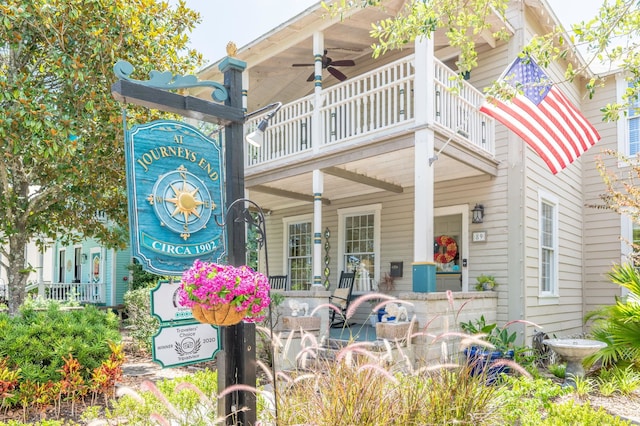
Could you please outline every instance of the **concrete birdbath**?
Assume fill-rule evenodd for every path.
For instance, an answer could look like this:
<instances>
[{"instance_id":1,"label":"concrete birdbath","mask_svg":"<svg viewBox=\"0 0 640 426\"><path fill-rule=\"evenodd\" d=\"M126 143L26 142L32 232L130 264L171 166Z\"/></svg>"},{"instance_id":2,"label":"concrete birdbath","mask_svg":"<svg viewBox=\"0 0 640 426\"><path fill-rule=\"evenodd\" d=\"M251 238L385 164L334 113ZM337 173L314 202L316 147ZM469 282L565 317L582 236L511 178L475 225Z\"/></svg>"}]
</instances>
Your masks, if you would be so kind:
<instances>
[{"instance_id":1,"label":"concrete birdbath","mask_svg":"<svg viewBox=\"0 0 640 426\"><path fill-rule=\"evenodd\" d=\"M579 339L564 338L560 339L552 339L544 340L543 343L550 347L555 352L567 361L565 373L565 385L570 385L575 387L575 377L584 377L584 369L582 365L585 358L593 354L606 346L606 343L599 341L587 339Z\"/></svg>"}]
</instances>

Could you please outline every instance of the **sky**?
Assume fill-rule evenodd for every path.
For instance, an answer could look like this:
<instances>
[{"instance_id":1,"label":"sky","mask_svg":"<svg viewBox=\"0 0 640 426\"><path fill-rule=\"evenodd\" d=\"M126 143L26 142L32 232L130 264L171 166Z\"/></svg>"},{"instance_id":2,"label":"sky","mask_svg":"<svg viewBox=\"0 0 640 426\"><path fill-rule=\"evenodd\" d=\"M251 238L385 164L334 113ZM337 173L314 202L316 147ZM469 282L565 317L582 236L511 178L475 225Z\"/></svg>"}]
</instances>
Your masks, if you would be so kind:
<instances>
[{"instance_id":1,"label":"sky","mask_svg":"<svg viewBox=\"0 0 640 426\"><path fill-rule=\"evenodd\" d=\"M186 4L190 8L198 11L201 15L202 21L190 35L191 45L203 54L207 63L213 63L226 55L226 46L229 41L233 41L239 48L258 38L318 2L320 0L235 0L222 2L218 0L186 0ZM581 0L578 8L575 1L561 0L547 0L562 23L568 28L570 24L589 19L593 17L604 0Z\"/></svg>"}]
</instances>

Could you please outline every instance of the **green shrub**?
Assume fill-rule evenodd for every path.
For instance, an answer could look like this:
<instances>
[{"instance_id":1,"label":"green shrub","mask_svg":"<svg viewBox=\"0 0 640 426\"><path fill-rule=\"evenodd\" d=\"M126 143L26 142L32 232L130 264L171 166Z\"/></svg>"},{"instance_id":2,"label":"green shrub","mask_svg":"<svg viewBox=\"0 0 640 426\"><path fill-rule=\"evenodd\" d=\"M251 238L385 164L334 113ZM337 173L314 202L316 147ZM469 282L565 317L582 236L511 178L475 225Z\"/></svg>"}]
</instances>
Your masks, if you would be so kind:
<instances>
[{"instance_id":1,"label":"green shrub","mask_svg":"<svg viewBox=\"0 0 640 426\"><path fill-rule=\"evenodd\" d=\"M546 417L538 424L541 426L563 426L567 425L578 426L586 426L599 425L616 426L631 425L630 421L623 420L618 417L608 414L604 409L600 408L596 410L587 403L581 405L572 400L550 406Z\"/></svg>"},{"instance_id":2,"label":"green shrub","mask_svg":"<svg viewBox=\"0 0 640 426\"><path fill-rule=\"evenodd\" d=\"M128 317L124 322L130 336L133 340L135 347L150 352L152 345L152 337L159 329L159 320L151 315L151 298L150 293L151 289L155 287L157 283L147 287L139 288L135 290L128 291L124 296L124 302Z\"/></svg>"},{"instance_id":3,"label":"green shrub","mask_svg":"<svg viewBox=\"0 0 640 426\"><path fill-rule=\"evenodd\" d=\"M600 369L597 379L597 382L600 393L607 396L617 393L624 395L630 395L640 388L640 372L636 371L632 366L628 366L625 368L616 367L610 368L604 368Z\"/></svg>"},{"instance_id":4,"label":"green shrub","mask_svg":"<svg viewBox=\"0 0 640 426\"><path fill-rule=\"evenodd\" d=\"M549 364L548 367L547 367L550 373L559 378L564 379L566 374L566 364L562 363L564 364Z\"/></svg>"},{"instance_id":5,"label":"green shrub","mask_svg":"<svg viewBox=\"0 0 640 426\"><path fill-rule=\"evenodd\" d=\"M499 389L496 395L496 399L500 401L501 406L499 410L499 414L503 420L497 424L513 425L516 424L523 426L531 426L538 425L540 421L540 414L548 410L553 404L553 400L559 396L568 393L570 389L564 388L548 379L528 379L523 377L505 376L503 384Z\"/></svg>"},{"instance_id":6,"label":"green shrub","mask_svg":"<svg viewBox=\"0 0 640 426\"><path fill-rule=\"evenodd\" d=\"M158 275L144 270L142 266L139 262L135 261L126 267L131 273L132 278L130 284L130 290L136 290L146 288L153 288L157 284L159 280L164 279L168 279L168 277Z\"/></svg>"},{"instance_id":7,"label":"green shrub","mask_svg":"<svg viewBox=\"0 0 640 426\"><path fill-rule=\"evenodd\" d=\"M119 320L115 314L102 312L92 306L87 306L83 309L69 310L62 310L58 304L50 304L46 310L37 310L27 306L20 308L20 314L13 317L0 312L0 356L6 357L8 367L20 371L21 381L29 380L36 383L44 383L50 380L54 382L61 379L60 371L64 364L63 357L68 358L70 354L80 363L83 369L81 373L84 379L90 379L91 371L110 357L111 352L108 342L119 342L121 338L119 331Z\"/></svg>"},{"instance_id":8,"label":"green shrub","mask_svg":"<svg viewBox=\"0 0 640 426\"><path fill-rule=\"evenodd\" d=\"M106 418L110 420L117 420L119 424L153 424L149 418L153 415L160 416L175 425L190 426L205 426L216 424L217 412L216 402L217 384L217 371L206 370L183 377L170 380L164 379L154 384L150 383L144 385L147 389L137 392L130 390L122 390L122 397L113 402L113 407L106 412Z\"/></svg>"},{"instance_id":9,"label":"green shrub","mask_svg":"<svg viewBox=\"0 0 640 426\"><path fill-rule=\"evenodd\" d=\"M599 360L607 367L614 365L622 366L630 364L640 368L640 315L640 274L635 265L628 263L614 265L608 275L611 282L629 290L629 294L624 297L616 297L614 303L588 313L585 317L586 321L593 320L591 333L594 339L607 343L607 346L586 359L589 366Z\"/></svg>"},{"instance_id":10,"label":"green shrub","mask_svg":"<svg viewBox=\"0 0 640 426\"><path fill-rule=\"evenodd\" d=\"M497 424L528 426L560 426L571 425L580 426L603 425L616 426L629 425L629 423L607 413L601 408L597 410L593 408L587 403L577 404L572 400L558 403L556 398L574 391L572 387L562 387L548 379L539 379L533 380L522 377L506 377L504 384L496 394L496 400L501 401L500 413L502 421Z\"/></svg>"},{"instance_id":11,"label":"green shrub","mask_svg":"<svg viewBox=\"0 0 640 426\"><path fill-rule=\"evenodd\" d=\"M463 331L471 335L483 335L483 339L492 345L493 345L496 351L507 352L508 350L513 348L517 336L517 332L509 332L507 329L508 324L500 328L496 323L491 323L487 324L483 314L480 318L473 321L471 320L465 323L464 322L460 323L460 326Z\"/></svg>"}]
</instances>

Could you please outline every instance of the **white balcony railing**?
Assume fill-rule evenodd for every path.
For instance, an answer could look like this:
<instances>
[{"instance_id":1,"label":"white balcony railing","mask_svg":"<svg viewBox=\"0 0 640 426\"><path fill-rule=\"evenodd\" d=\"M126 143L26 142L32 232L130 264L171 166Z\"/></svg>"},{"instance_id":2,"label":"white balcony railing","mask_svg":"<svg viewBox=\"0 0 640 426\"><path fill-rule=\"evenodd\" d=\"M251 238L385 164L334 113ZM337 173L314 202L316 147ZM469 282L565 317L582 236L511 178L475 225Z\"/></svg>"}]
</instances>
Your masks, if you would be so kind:
<instances>
[{"instance_id":1,"label":"white balcony railing","mask_svg":"<svg viewBox=\"0 0 640 426\"><path fill-rule=\"evenodd\" d=\"M353 137L365 135L406 122L414 118L413 97L414 68L412 60L400 60L323 91L326 101L320 109L323 140L322 145L332 144L345 141Z\"/></svg>"},{"instance_id":2,"label":"white balcony railing","mask_svg":"<svg viewBox=\"0 0 640 426\"><path fill-rule=\"evenodd\" d=\"M319 124L313 121L314 94L283 106L274 116L265 132L263 146L259 148L248 146L246 163L248 167L291 156L324 146L345 143L351 139L400 126L407 126L413 122L415 115L413 97L415 74L413 63L414 57L409 56L322 91L323 102L319 109ZM435 123L441 127L459 135L469 144L493 156L495 124L493 119L479 112L478 108L484 99L484 94L465 82L459 88L454 72L441 62L435 60L434 99ZM264 115L259 115L247 121L246 132L252 132ZM312 139L314 125L320 126L320 142Z\"/></svg>"},{"instance_id":3,"label":"white balcony railing","mask_svg":"<svg viewBox=\"0 0 640 426\"><path fill-rule=\"evenodd\" d=\"M465 83L461 87L455 77L455 73L441 62L436 61L435 72L434 110L435 114L434 121L443 127L462 136L472 145L490 154L494 155L495 120L478 110L485 98L483 94L472 86Z\"/></svg>"},{"instance_id":4,"label":"white balcony railing","mask_svg":"<svg viewBox=\"0 0 640 426\"><path fill-rule=\"evenodd\" d=\"M106 297L106 287L105 283L51 283L43 282L31 284L26 287L27 292L37 290L38 296L47 300L54 300L62 302L71 301L75 301L79 303L100 304L105 303Z\"/></svg>"}]
</instances>

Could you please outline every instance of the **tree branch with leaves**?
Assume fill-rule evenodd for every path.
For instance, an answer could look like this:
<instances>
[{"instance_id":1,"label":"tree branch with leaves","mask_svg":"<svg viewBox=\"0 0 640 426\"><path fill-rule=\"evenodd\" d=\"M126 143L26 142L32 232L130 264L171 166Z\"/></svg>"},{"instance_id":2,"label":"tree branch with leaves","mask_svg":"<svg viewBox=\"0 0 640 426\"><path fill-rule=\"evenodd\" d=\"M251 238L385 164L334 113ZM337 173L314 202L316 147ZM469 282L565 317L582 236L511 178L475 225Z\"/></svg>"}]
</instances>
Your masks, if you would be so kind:
<instances>
[{"instance_id":1,"label":"tree branch with leaves","mask_svg":"<svg viewBox=\"0 0 640 426\"><path fill-rule=\"evenodd\" d=\"M176 74L190 73L202 64L202 56L188 47L188 34L201 17L180 1L174 6L154 0L116 0L106 3L99 0L10 0L0 5L0 141L2 148L0 158L0 251L3 257L0 264L6 271L10 291L9 306L13 313L23 300L29 265L26 265L25 248L30 240L42 245L55 238L63 243L94 237L108 247L123 247L127 241L127 207L125 180L122 107L111 95L111 84L116 80L111 68L116 61L122 59L133 63L141 75L154 69L168 70ZM160 112L131 107L127 112L129 122L146 122L160 117ZM98 214L98 211L110 219L106 224Z\"/></svg>"}]
</instances>

